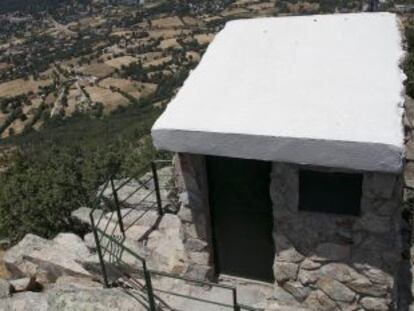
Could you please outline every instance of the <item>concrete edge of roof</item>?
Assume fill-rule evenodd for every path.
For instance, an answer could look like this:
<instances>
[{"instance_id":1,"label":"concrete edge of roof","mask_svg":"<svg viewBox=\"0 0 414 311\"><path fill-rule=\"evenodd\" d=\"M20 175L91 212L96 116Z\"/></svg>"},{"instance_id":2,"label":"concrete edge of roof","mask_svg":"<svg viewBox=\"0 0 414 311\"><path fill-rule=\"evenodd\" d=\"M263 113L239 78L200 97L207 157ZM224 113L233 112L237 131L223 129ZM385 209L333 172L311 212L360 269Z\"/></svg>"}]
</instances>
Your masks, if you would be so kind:
<instances>
[{"instance_id":1,"label":"concrete edge of roof","mask_svg":"<svg viewBox=\"0 0 414 311\"><path fill-rule=\"evenodd\" d=\"M312 139L308 138L279 137L230 133L223 133L153 128L152 135L154 145L157 149L175 152L222 156L270 161L336 168L345 170L396 173L400 173L404 165L404 146L396 146L379 143Z\"/></svg>"}]
</instances>

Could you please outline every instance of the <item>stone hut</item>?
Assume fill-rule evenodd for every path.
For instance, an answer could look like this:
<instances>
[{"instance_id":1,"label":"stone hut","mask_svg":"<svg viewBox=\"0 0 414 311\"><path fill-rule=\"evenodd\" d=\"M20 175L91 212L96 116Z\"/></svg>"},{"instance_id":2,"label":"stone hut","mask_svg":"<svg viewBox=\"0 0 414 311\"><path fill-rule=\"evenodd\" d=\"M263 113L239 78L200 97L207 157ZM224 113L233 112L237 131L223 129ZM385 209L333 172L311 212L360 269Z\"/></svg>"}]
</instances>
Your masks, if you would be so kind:
<instances>
[{"instance_id":1,"label":"stone hut","mask_svg":"<svg viewBox=\"0 0 414 311\"><path fill-rule=\"evenodd\" d=\"M226 275L275 284L274 299L313 310L392 310L397 300L396 275L401 259L400 224L404 159L404 137L402 120L404 112L404 75L400 66L404 55L403 40L398 19L393 13L364 13L252 19L229 22L210 45L201 61L151 130L156 148L177 152L177 167L181 180L183 206L179 214L185 225L185 244L190 252L191 266L187 273L196 277Z\"/></svg>"}]
</instances>

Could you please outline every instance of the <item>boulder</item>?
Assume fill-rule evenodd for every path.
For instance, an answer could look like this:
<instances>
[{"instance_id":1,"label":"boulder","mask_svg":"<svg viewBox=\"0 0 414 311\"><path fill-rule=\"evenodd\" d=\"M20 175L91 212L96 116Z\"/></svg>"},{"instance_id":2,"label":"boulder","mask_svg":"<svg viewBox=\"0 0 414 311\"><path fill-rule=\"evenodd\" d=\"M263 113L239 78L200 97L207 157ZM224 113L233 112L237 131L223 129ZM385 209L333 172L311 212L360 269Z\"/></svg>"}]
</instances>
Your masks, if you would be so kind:
<instances>
[{"instance_id":1,"label":"boulder","mask_svg":"<svg viewBox=\"0 0 414 311\"><path fill-rule=\"evenodd\" d=\"M151 234L147 244L150 254L148 261L148 265L153 269L159 270L172 273L177 273L179 274L185 272L188 260L185 251L183 242L177 231L172 229L165 231L158 231Z\"/></svg>"},{"instance_id":2,"label":"boulder","mask_svg":"<svg viewBox=\"0 0 414 311\"><path fill-rule=\"evenodd\" d=\"M288 262L299 263L305 259L305 257L297 251L294 247L291 247L289 248L279 252L277 255L277 261L284 262Z\"/></svg>"},{"instance_id":3,"label":"boulder","mask_svg":"<svg viewBox=\"0 0 414 311\"><path fill-rule=\"evenodd\" d=\"M308 270L300 269L298 274L298 278L300 282L304 285L306 285L313 284L317 282L320 276L320 271L318 270Z\"/></svg>"},{"instance_id":4,"label":"boulder","mask_svg":"<svg viewBox=\"0 0 414 311\"><path fill-rule=\"evenodd\" d=\"M49 311L47 299L47 295L43 293L25 292L13 295L11 298L3 299L0 304L0 311Z\"/></svg>"},{"instance_id":5,"label":"boulder","mask_svg":"<svg viewBox=\"0 0 414 311\"><path fill-rule=\"evenodd\" d=\"M207 252L192 252L188 254L190 261L195 264L206 265L210 264L209 263L210 254Z\"/></svg>"},{"instance_id":6,"label":"boulder","mask_svg":"<svg viewBox=\"0 0 414 311\"><path fill-rule=\"evenodd\" d=\"M58 290L58 289L62 290L73 289L96 288L103 288L103 285L89 278L76 277L70 276L60 276L56 281L53 287L54 290Z\"/></svg>"},{"instance_id":7,"label":"boulder","mask_svg":"<svg viewBox=\"0 0 414 311\"><path fill-rule=\"evenodd\" d=\"M72 218L73 218L84 224L91 225L90 214L92 210L91 208L85 207L80 207L80 208L76 210L71 213ZM103 213L102 210L97 209L97 210L94 211L94 219L99 219Z\"/></svg>"},{"instance_id":8,"label":"boulder","mask_svg":"<svg viewBox=\"0 0 414 311\"><path fill-rule=\"evenodd\" d=\"M318 290L311 292L305 302L305 304L310 310L321 311L331 311L338 310L338 308L335 302L326 295L326 294L319 290Z\"/></svg>"},{"instance_id":9,"label":"boulder","mask_svg":"<svg viewBox=\"0 0 414 311\"><path fill-rule=\"evenodd\" d=\"M273 299L281 303L293 306L298 306L299 304L295 297L286 291L281 287L277 285L275 285L273 293Z\"/></svg>"},{"instance_id":10,"label":"boulder","mask_svg":"<svg viewBox=\"0 0 414 311\"><path fill-rule=\"evenodd\" d=\"M208 245L207 242L204 241L199 239L192 238L188 238L185 243L185 247L188 252L200 252L205 251Z\"/></svg>"},{"instance_id":11,"label":"boulder","mask_svg":"<svg viewBox=\"0 0 414 311\"><path fill-rule=\"evenodd\" d=\"M328 277L333 278L343 283L351 282L357 279L363 279L369 282L366 278L366 277L361 274L359 274L356 270L345 264L341 263L330 263L328 264L323 266L320 270L321 275L324 276Z\"/></svg>"},{"instance_id":12,"label":"boulder","mask_svg":"<svg viewBox=\"0 0 414 311\"><path fill-rule=\"evenodd\" d=\"M301 264L301 269L310 270L314 270L320 268L322 264L318 262L315 262L311 260L308 258L306 258Z\"/></svg>"},{"instance_id":13,"label":"boulder","mask_svg":"<svg viewBox=\"0 0 414 311\"><path fill-rule=\"evenodd\" d=\"M309 287L304 287L300 282L294 281L288 281L282 285L284 289L296 298L296 300L300 301L300 302L304 301L307 297L310 291Z\"/></svg>"},{"instance_id":14,"label":"boulder","mask_svg":"<svg viewBox=\"0 0 414 311\"><path fill-rule=\"evenodd\" d=\"M8 251L6 253L4 257L4 261L8 269L15 278L28 276L27 277L36 275L41 282L53 282L60 276L64 275L85 276L90 276L89 272L83 268L79 262L92 255L81 238L71 233L61 233L53 240L47 240L34 235L29 234L19 243Z\"/></svg>"},{"instance_id":15,"label":"boulder","mask_svg":"<svg viewBox=\"0 0 414 311\"><path fill-rule=\"evenodd\" d=\"M22 278L9 281L13 288L13 292L22 292L27 291L40 292L43 288L41 284L36 280L36 276L32 276L30 277Z\"/></svg>"},{"instance_id":16,"label":"boulder","mask_svg":"<svg viewBox=\"0 0 414 311\"><path fill-rule=\"evenodd\" d=\"M16 278L34 275L43 274L43 273L38 266L32 262L29 261L24 257L33 252L41 250L54 244L53 242L32 234L27 234L18 244L8 250L5 254L3 260L9 272L11 273L12 277Z\"/></svg>"},{"instance_id":17,"label":"boulder","mask_svg":"<svg viewBox=\"0 0 414 311\"><path fill-rule=\"evenodd\" d=\"M296 264L292 263L278 262L276 261L274 265L274 272L276 279L277 283L282 283L289 280L296 280L298 272L299 266Z\"/></svg>"},{"instance_id":18,"label":"boulder","mask_svg":"<svg viewBox=\"0 0 414 311\"><path fill-rule=\"evenodd\" d=\"M286 305L280 302L271 302L265 309L265 311L309 311L309 309L307 308L302 308L294 306Z\"/></svg>"},{"instance_id":19,"label":"boulder","mask_svg":"<svg viewBox=\"0 0 414 311\"><path fill-rule=\"evenodd\" d=\"M54 288L43 293L39 293L27 292L16 294L9 298L3 299L0 304L0 311L76 311L85 310L104 311L108 310L115 311L143 311L149 310L145 306L146 303L140 295L129 295L122 290L114 289L106 289L89 287L77 288Z\"/></svg>"},{"instance_id":20,"label":"boulder","mask_svg":"<svg viewBox=\"0 0 414 311\"><path fill-rule=\"evenodd\" d=\"M189 265L184 275L185 277L196 280L201 280L203 281L211 279L213 276L213 270L211 266L198 264L193 264Z\"/></svg>"},{"instance_id":21,"label":"boulder","mask_svg":"<svg viewBox=\"0 0 414 311\"><path fill-rule=\"evenodd\" d=\"M3 279L0 279L0 299L6 298L9 297L12 291L12 285L7 281Z\"/></svg>"},{"instance_id":22,"label":"boulder","mask_svg":"<svg viewBox=\"0 0 414 311\"><path fill-rule=\"evenodd\" d=\"M377 297L385 296L389 290L389 282L383 283L374 283L369 280L366 276L358 272L352 268L344 264L338 263L331 263L324 266L320 269L322 277L324 276L335 279L344 284L349 288L358 293L361 294ZM380 272L373 268L370 272L367 268L364 272L367 272L371 279L379 281L386 276L381 276Z\"/></svg>"},{"instance_id":23,"label":"boulder","mask_svg":"<svg viewBox=\"0 0 414 311\"><path fill-rule=\"evenodd\" d=\"M143 311L149 310L145 306L146 302L142 300L141 295L130 295L121 290L115 289L105 289L84 288L80 289L73 289L64 291L58 290L52 290L47 293L47 301L49 306L48 311L72 311L89 310L104 311L108 310L115 311Z\"/></svg>"},{"instance_id":24,"label":"boulder","mask_svg":"<svg viewBox=\"0 0 414 311\"><path fill-rule=\"evenodd\" d=\"M55 281L58 277L63 275L84 276L92 276L89 272L83 268L79 262L92 255L81 238L71 233L61 233L53 240L51 244L41 249L35 250L29 253L25 256L28 260L37 265L43 270L47 272L51 281Z\"/></svg>"},{"instance_id":25,"label":"boulder","mask_svg":"<svg viewBox=\"0 0 414 311\"><path fill-rule=\"evenodd\" d=\"M69 252L74 255L78 258L83 258L88 256L92 254L91 253L86 245L82 239L78 236L72 233L60 233L52 240L61 246L61 247L58 248L63 248L68 252Z\"/></svg>"},{"instance_id":26,"label":"boulder","mask_svg":"<svg viewBox=\"0 0 414 311\"><path fill-rule=\"evenodd\" d=\"M390 303L387 299L377 298L367 297L365 297L360 300L361 305L366 309L364 310L373 311L385 311L390 310Z\"/></svg>"},{"instance_id":27,"label":"boulder","mask_svg":"<svg viewBox=\"0 0 414 311\"><path fill-rule=\"evenodd\" d=\"M356 297L356 294L346 286L334 279L326 277L322 277L317 283L318 288L320 289L332 299L335 301L350 303L353 302Z\"/></svg>"},{"instance_id":28,"label":"boulder","mask_svg":"<svg viewBox=\"0 0 414 311\"><path fill-rule=\"evenodd\" d=\"M159 216L157 210L149 210L145 208L141 209L136 207L134 208L125 208L121 209L121 213L124 226L127 227L134 225L150 227L154 225L157 221ZM112 218L117 221L116 215Z\"/></svg>"},{"instance_id":29,"label":"boulder","mask_svg":"<svg viewBox=\"0 0 414 311\"><path fill-rule=\"evenodd\" d=\"M85 244L91 251L95 251L96 249L96 244L93 232L90 232L84 236L84 240Z\"/></svg>"}]
</instances>

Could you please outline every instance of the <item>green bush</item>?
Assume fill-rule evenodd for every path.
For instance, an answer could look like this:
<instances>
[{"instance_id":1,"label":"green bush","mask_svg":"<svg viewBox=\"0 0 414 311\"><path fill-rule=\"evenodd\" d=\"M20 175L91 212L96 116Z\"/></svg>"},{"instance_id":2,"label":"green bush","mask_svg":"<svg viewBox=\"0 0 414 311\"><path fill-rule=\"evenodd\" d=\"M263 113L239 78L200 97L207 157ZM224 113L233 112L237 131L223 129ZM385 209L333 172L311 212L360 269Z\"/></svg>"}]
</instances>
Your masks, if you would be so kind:
<instances>
[{"instance_id":1,"label":"green bush","mask_svg":"<svg viewBox=\"0 0 414 311\"><path fill-rule=\"evenodd\" d=\"M411 97L414 98L414 27L411 23L410 25L406 27L405 34L407 46L407 53L408 51L404 64L404 69L406 76L407 74L407 79L405 82L406 89L406 93Z\"/></svg>"},{"instance_id":2,"label":"green bush","mask_svg":"<svg viewBox=\"0 0 414 311\"><path fill-rule=\"evenodd\" d=\"M66 120L49 120L45 126L45 130L38 132L31 131L24 135L11 138L5 142L19 147L19 150L11 161L7 171L0 175L0 235L17 241L30 232L47 238L52 237L57 233L67 231L83 233L85 228L80 226L70 218L71 212L81 206L91 206L98 188L115 172L119 176L134 176L152 159L159 156L154 152L149 134L152 124L161 111L150 106L142 108L132 106L121 114L99 119L82 115Z\"/></svg>"}]
</instances>

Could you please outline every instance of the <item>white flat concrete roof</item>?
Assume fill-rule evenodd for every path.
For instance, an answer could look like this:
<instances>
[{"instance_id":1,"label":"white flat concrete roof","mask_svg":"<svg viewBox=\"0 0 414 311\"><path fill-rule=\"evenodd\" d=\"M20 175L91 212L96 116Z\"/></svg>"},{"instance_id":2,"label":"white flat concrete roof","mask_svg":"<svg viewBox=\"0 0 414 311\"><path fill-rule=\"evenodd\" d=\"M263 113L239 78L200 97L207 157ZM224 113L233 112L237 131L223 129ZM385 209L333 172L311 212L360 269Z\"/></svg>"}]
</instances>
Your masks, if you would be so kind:
<instances>
[{"instance_id":1,"label":"white flat concrete roof","mask_svg":"<svg viewBox=\"0 0 414 311\"><path fill-rule=\"evenodd\" d=\"M209 46L199 65L191 74L152 129L154 144L157 148L171 151L276 161L359 170L397 172L402 169L403 147L403 129L402 120L404 97L403 83L405 76L400 67L404 54L397 15L386 13L361 13L291 17L263 18L229 22Z\"/></svg>"}]
</instances>

